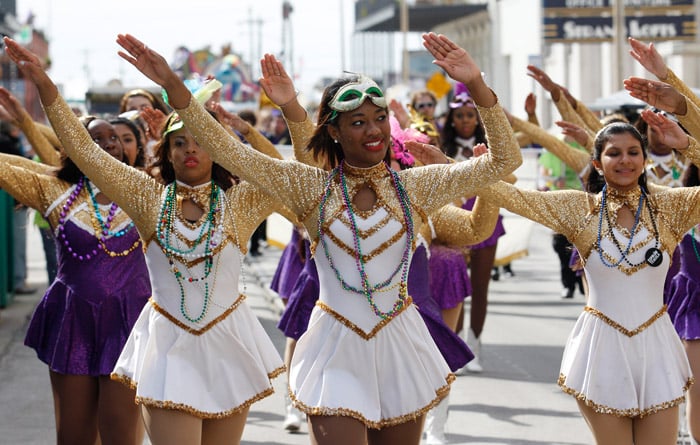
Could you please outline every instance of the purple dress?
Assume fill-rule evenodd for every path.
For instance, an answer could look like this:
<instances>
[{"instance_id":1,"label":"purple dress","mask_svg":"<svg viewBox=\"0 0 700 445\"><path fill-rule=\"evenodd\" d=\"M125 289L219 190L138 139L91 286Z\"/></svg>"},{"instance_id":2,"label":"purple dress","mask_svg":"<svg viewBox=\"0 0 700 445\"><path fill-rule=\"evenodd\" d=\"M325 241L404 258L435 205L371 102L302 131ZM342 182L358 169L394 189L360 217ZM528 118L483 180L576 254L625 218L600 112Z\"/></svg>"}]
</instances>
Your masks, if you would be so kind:
<instances>
[{"instance_id":1,"label":"purple dress","mask_svg":"<svg viewBox=\"0 0 700 445\"><path fill-rule=\"evenodd\" d=\"M479 249L496 245L499 238L505 234L505 229L502 222L503 217L499 213L497 222L493 232L490 237L483 241L479 243L469 246L472 250ZM471 197L466 203L462 205L462 208L466 210L472 210L476 199L476 197Z\"/></svg>"},{"instance_id":2,"label":"purple dress","mask_svg":"<svg viewBox=\"0 0 700 445\"><path fill-rule=\"evenodd\" d=\"M700 247L690 234L686 234L683 238L676 251L680 251L680 270L674 275L668 288L667 301L669 315L680 338L684 340L700 340L700 261L697 254L700 253Z\"/></svg>"},{"instance_id":3,"label":"purple dress","mask_svg":"<svg viewBox=\"0 0 700 445\"><path fill-rule=\"evenodd\" d=\"M428 259L424 245L418 245L413 255L408 280L408 290L414 302L432 337L452 371L459 369L474 357L464 341L443 322L438 304L432 299L430 287ZM314 260L309 255L304 267L290 296L287 305L278 325L286 336L298 340L306 330L311 313L318 299L319 289L318 278Z\"/></svg>"},{"instance_id":4,"label":"purple dress","mask_svg":"<svg viewBox=\"0 0 700 445\"><path fill-rule=\"evenodd\" d=\"M304 238L295 226L292 231L291 239L284 249L280 257L278 265L269 287L277 293L281 298L287 300L290 296L307 259L309 258L308 246L309 242ZM307 255L303 257L300 247L304 248Z\"/></svg>"},{"instance_id":5,"label":"purple dress","mask_svg":"<svg viewBox=\"0 0 700 445\"><path fill-rule=\"evenodd\" d=\"M97 246L97 255L89 260L81 261L73 257L64 243L58 242L58 267L57 276L34 311L25 339L25 344L35 350L39 359L47 364L52 371L63 374L98 376L110 376L135 321L151 294L150 282L141 245L132 250L128 255L112 257L99 247L96 238L69 220L63 227L71 247L77 246L76 251L90 251ZM124 236L108 238L105 243L111 252L122 252L131 248L139 236L134 226Z\"/></svg>"},{"instance_id":6,"label":"purple dress","mask_svg":"<svg viewBox=\"0 0 700 445\"><path fill-rule=\"evenodd\" d=\"M464 299L471 295L472 290L467 268L467 263L461 250L446 246L433 243L430 247L429 269L430 273L429 281L432 292L432 298L437 304L439 310L453 308L464 301Z\"/></svg>"}]
</instances>

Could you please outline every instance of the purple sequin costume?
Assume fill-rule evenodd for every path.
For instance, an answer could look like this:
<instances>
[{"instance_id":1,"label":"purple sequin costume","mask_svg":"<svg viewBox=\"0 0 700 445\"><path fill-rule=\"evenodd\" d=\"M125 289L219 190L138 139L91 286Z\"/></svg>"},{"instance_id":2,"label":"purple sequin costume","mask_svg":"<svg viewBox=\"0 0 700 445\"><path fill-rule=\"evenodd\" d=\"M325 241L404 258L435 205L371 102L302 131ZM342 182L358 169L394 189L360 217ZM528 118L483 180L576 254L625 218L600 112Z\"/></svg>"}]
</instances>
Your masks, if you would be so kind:
<instances>
[{"instance_id":1,"label":"purple sequin costume","mask_svg":"<svg viewBox=\"0 0 700 445\"><path fill-rule=\"evenodd\" d=\"M287 300L290 296L306 262L303 258L308 259L308 246L309 242L305 239L295 226L292 230L291 239L284 249L280 257L277 268L270 284L270 288L276 292L283 299ZM300 249L303 242L307 255L302 257Z\"/></svg>"},{"instance_id":2,"label":"purple sequin costume","mask_svg":"<svg viewBox=\"0 0 700 445\"><path fill-rule=\"evenodd\" d=\"M474 250L496 245L499 238L505 234L505 229L502 221L503 217L500 214L493 232L490 237L483 241L473 245L469 245L470 249ZM466 210L472 210L477 197L472 197L463 204L462 208Z\"/></svg>"},{"instance_id":3,"label":"purple sequin costume","mask_svg":"<svg viewBox=\"0 0 700 445\"><path fill-rule=\"evenodd\" d=\"M467 263L461 250L448 246L433 243L430 246L430 254L429 263L430 275L429 280L432 293L432 298L437 304L439 309L451 309L463 302L466 297L470 296L472 290L467 268Z\"/></svg>"},{"instance_id":4,"label":"purple sequin costume","mask_svg":"<svg viewBox=\"0 0 700 445\"><path fill-rule=\"evenodd\" d=\"M39 359L48 364L51 370L63 374L99 376L110 375L135 321L151 294L151 287L143 253L140 244L126 256L111 256L98 247L96 256L86 261L81 261L73 257L65 243L57 242L59 267L56 278L34 311L24 343L35 350ZM72 249L88 252L99 244L93 233L88 233L72 221L68 221L63 228ZM107 248L113 252L122 252L132 247L139 236L133 225L125 235L106 239Z\"/></svg>"},{"instance_id":5,"label":"purple sequin costume","mask_svg":"<svg viewBox=\"0 0 700 445\"><path fill-rule=\"evenodd\" d=\"M421 244L417 246L412 258L408 282L408 290L421 315L432 337L449 366L454 371L462 367L474 357L464 341L448 327L444 323L441 317L441 310L437 302L433 301L430 285L428 260L425 247ZM319 285L315 262L310 256L308 249L308 240L305 244L309 260L305 264L304 268L290 296L284 312L278 324L278 328L288 337L298 340L305 331L313 308L318 299Z\"/></svg>"},{"instance_id":6,"label":"purple sequin costume","mask_svg":"<svg viewBox=\"0 0 700 445\"><path fill-rule=\"evenodd\" d=\"M686 234L676 251L680 251L680 270L674 275L669 287L667 297L668 313L680 338L684 340L700 340L700 261L697 256L696 251L700 252L700 247L690 234Z\"/></svg>"}]
</instances>

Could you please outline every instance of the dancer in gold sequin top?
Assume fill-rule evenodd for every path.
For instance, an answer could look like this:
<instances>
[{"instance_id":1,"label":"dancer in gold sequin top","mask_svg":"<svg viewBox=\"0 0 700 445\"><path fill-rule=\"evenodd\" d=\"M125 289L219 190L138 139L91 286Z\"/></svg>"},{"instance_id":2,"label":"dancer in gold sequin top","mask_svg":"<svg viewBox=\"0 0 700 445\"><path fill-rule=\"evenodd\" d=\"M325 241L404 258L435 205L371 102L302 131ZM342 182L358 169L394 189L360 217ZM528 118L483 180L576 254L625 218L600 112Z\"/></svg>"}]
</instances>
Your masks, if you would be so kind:
<instances>
[{"instance_id":1,"label":"dancer in gold sequin top","mask_svg":"<svg viewBox=\"0 0 700 445\"><path fill-rule=\"evenodd\" d=\"M362 76L338 80L325 90L319 115L319 125L310 142L314 152L329 161L332 172L291 161L275 160L256 153L229 136L197 103L163 58L131 35L120 35L116 41L125 49L120 55L166 90L171 102L201 144L215 160L241 178L254 182L282 199L309 231L319 273L320 297L305 334L299 340L290 371L290 394L298 407L309 414L312 443L327 444L392 443L419 444L423 414L446 395L453 377L406 292L406 280L416 234L429 213L513 171L521 162L518 146L494 94L483 81L480 70L467 53L443 36L425 35L425 45L450 75L468 84L486 122L504 130L490 134L491 152L470 162L431 166L395 172L388 167L390 134L386 99L376 83ZM300 107L293 94L281 107Z\"/></svg>"}]
</instances>

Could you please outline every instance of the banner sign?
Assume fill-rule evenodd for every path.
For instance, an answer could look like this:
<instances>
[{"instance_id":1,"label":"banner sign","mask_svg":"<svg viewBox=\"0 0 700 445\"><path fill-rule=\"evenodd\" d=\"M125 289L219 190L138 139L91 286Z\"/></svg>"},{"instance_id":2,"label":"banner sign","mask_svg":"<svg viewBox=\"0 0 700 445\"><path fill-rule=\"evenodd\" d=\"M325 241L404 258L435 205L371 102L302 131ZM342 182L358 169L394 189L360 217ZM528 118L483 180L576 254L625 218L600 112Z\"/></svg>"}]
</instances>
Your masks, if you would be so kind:
<instances>
[{"instance_id":1,"label":"banner sign","mask_svg":"<svg viewBox=\"0 0 700 445\"><path fill-rule=\"evenodd\" d=\"M546 43L563 42L568 43L587 42L609 42L613 40L614 32L611 16L605 17L548 17L544 16L543 37ZM683 40L694 40L696 33L695 15L667 15L657 16L629 16L625 18L626 35L644 41Z\"/></svg>"}]
</instances>

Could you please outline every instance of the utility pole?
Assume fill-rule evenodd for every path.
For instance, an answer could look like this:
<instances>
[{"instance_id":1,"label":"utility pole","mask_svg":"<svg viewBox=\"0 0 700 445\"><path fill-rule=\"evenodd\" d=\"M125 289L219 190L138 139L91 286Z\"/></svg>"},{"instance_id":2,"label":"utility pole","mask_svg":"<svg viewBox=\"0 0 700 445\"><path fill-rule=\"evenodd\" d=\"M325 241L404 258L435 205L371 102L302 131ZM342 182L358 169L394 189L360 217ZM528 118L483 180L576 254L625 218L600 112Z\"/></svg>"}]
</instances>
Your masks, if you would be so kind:
<instances>
[{"instance_id":1,"label":"utility pole","mask_svg":"<svg viewBox=\"0 0 700 445\"><path fill-rule=\"evenodd\" d=\"M612 55L613 59L612 64L613 69L612 82L612 91L616 91L622 88L623 76L623 67L625 40L626 35L625 22L625 13L624 0L613 0L613 30Z\"/></svg>"},{"instance_id":2,"label":"utility pole","mask_svg":"<svg viewBox=\"0 0 700 445\"><path fill-rule=\"evenodd\" d=\"M283 24L282 33L282 49L285 62L284 65L289 74L292 79L295 79L294 69L293 42L293 34L291 20L290 16L293 11L293 7L290 1L284 0L282 7Z\"/></svg>"},{"instance_id":3,"label":"utility pole","mask_svg":"<svg viewBox=\"0 0 700 445\"><path fill-rule=\"evenodd\" d=\"M402 34L402 81L403 85L408 85L409 81L409 56L407 40L407 36L409 29L409 17L407 0L400 0L400 31Z\"/></svg>"}]
</instances>

